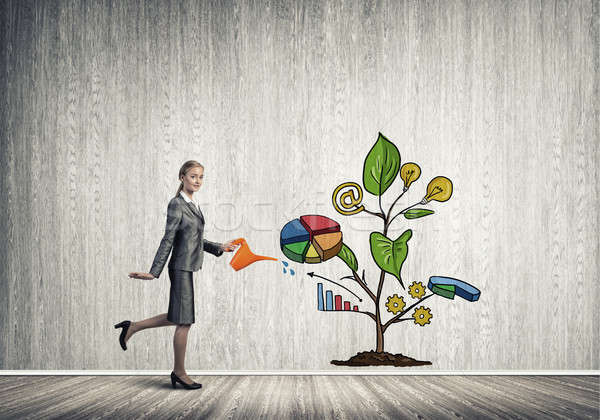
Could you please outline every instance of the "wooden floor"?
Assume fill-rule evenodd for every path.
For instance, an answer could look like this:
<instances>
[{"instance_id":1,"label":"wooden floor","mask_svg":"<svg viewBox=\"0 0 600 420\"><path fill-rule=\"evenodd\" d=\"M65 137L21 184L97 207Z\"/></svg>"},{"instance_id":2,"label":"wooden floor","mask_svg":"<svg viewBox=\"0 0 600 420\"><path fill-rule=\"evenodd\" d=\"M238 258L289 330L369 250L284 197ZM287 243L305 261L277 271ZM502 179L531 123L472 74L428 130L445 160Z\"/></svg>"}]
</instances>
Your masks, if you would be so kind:
<instances>
[{"instance_id":1,"label":"wooden floor","mask_svg":"<svg viewBox=\"0 0 600 420\"><path fill-rule=\"evenodd\" d=\"M169 376L0 376L0 418L113 418L120 419L145 417L161 419L180 418L334 418L338 419L381 418L566 418L599 418L600 380L597 376L191 376L195 380L204 384L201 390L172 390Z\"/></svg>"}]
</instances>

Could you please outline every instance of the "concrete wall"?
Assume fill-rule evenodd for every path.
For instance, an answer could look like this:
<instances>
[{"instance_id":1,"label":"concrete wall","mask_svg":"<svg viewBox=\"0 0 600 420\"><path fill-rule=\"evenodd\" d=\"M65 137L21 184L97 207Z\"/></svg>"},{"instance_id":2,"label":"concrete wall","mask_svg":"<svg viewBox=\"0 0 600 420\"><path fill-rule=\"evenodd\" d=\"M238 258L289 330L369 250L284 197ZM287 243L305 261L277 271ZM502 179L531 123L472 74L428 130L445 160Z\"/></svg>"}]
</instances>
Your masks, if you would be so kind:
<instances>
[{"instance_id":1,"label":"concrete wall","mask_svg":"<svg viewBox=\"0 0 600 420\"><path fill-rule=\"evenodd\" d=\"M1 113L2 131L0 225L3 238L0 254L0 369L170 369L173 360L172 327L147 330L133 337L125 354L119 347L113 324L125 319L139 320L167 311L170 286L166 268L157 281L128 279L129 271L148 271L164 230L167 203L177 190L177 170L187 158L205 164L205 182L197 196L206 219L206 237L217 242L244 236L255 252L280 258L279 231L288 220L314 212L337 219L372 289L376 289L380 272L370 256L369 232L382 229L382 221L365 213L345 217L335 212L330 198L335 187L345 181L361 182L363 161L380 131L396 144L404 161L418 162L424 172L396 207L401 209L421 199L428 181L438 174L451 178L455 191L449 202L429 204L436 214L419 220L396 219L388 235L394 239L407 228L414 229L403 273L407 283L440 274L463 279L483 291L479 302L433 298L426 301L434 316L425 328L406 321L388 329L385 350L433 362L424 370L557 369L599 369L598 100L598 1L387 1L157 2L42 2L4 1L0 6L2 22ZM235 273L227 263L231 253L217 259L207 254L203 269L195 274L196 321L189 334L186 368L201 370L342 370L328 362L375 348L375 326L367 315L316 312L316 280L306 275L310 271L335 280L350 273L337 257L320 265L291 264L297 275L284 274L282 262L261 262ZM403 187L399 179L382 198L386 209ZM345 279L341 281L364 299L360 308L374 310L363 291ZM389 274L381 296L403 292ZM365 191L364 205L376 212L378 199ZM325 287L357 300L328 282Z\"/></svg>"}]
</instances>

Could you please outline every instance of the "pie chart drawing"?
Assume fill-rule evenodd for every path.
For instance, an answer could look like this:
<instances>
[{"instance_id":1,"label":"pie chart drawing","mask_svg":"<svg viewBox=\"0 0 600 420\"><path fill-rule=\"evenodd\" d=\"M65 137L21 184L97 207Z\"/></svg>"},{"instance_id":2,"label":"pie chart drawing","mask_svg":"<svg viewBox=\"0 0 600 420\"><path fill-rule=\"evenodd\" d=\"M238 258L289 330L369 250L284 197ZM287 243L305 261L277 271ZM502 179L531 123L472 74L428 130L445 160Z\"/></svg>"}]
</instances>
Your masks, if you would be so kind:
<instances>
[{"instance_id":1,"label":"pie chart drawing","mask_svg":"<svg viewBox=\"0 0 600 420\"><path fill-rule=\"evenodd\" d=\"M281 230L280 239L280 246L282 251L286 257L293 261L300 263L309 263L313 264L325 261L337 255L342 248L342 235L339 224L333 220L325 216L319 215L304 215L287 223Z\"/></svg>"},{"instance_id":2,"label":"pie chart drawing","mask_svg":"<svg viewBox=\"0 0 600 420\"><path fill-rule=\"evenodd\" d=\"M480 296L480 290L469 284L461 280L449 277L437 276L431 276L427 287L435 294L453 300L455 295L459 296L466 300L473 302L478 300Z\"/></svg>"}]
</instances>

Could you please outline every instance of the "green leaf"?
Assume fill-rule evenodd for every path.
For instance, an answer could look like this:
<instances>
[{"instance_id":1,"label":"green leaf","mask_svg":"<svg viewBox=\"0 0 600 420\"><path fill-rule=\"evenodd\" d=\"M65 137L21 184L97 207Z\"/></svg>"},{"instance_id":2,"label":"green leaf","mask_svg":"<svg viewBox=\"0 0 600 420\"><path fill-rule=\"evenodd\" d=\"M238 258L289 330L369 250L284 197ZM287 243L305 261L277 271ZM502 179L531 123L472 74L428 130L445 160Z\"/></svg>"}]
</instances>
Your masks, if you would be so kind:
<instances>
[{"instance_id":1,"label":"green leaf","mask_svg":"<svg viewBox=\"0 0 600 420\"><path fill-rule=\"evenodd\" d=\"M381 196L391 185L394 181L399 171L401 159L399 151L396 146L380 133L378 139L365 158L363 170L363 183L367 191L374 195Z\"/></svg>"},{"instance_id":2,"label":"green leaf","mask_svg":"<svg viewBox=\"0 0 600 420\"><path fill-rule=\"evenodd\" d=\"M435 212L433 210L423 209L411 209L403 213L403 214L406 219L414 219L424 217L428 215L432 214Z\"/></svg>"},{"instance_id":3,"label":"green leaf","mask_svg":"<svg viewBox=\"0 0 600 420\"><path fill-rule=\"evenodd\" d=\"M340 258L354 271L357 271L358 267L357 260L353 252L347 245L343 243L340 252L336 255Z\"/></svg>"},{"instance_id":4,"label":"green leaf","mask_svg":"<svg viewBox=\"0 0 600 420\"><path fill-rule=\"evenodd\" d=\"M401 269L403 264L407 257L408 251L407 241L412 237L412 230L408 229L400 235L397 239L393 241L382 234L378 232L372 232L370 236L370 241L371 253L374 260L380 269L395 276L399 281L402 287L404 287L401 277Z\"/></svg>"}]
</instances>

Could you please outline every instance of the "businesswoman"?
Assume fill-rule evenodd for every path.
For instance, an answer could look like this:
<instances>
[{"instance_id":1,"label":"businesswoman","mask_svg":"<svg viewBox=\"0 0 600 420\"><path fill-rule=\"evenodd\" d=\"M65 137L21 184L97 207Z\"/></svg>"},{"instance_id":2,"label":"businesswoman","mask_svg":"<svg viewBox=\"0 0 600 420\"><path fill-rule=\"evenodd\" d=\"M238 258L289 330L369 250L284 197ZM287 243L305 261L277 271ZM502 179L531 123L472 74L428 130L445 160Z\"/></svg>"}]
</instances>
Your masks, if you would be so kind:
<instances>
[{"instance_id":1,"label":"businesswoman","mask_svg":"<svg viewBox=\"0 0 600 420\"><path fill-rule=\"evenodd\" d=\"M203 181L204 167L193 159L183 164L179 172L180 185L175 196L168 204L165 233L161 241L149 273L135 272L129 273L130 278L149 280L159 277L170 252L171 256L168 266L168 273L170 281L170 292L168 312L143 320L135 322L127 320L116 324L114 328L122 328L119 338L120 346L126 351L126 343L134 333L149 328L176 325L174 336L174 368L171 374L171 382L174 389L178 381L185 389L194 389L201 388L201 384L192 381L186 373L184 363L188 332L195 319L193 273L201 269L205 250L216 256L221 256L223 252L232 252L236 246L230 241L222 244L205 240L203 234L205 221L202 212L192 198L193 194L199 189Z\"/></svg>"}]
</instances>

